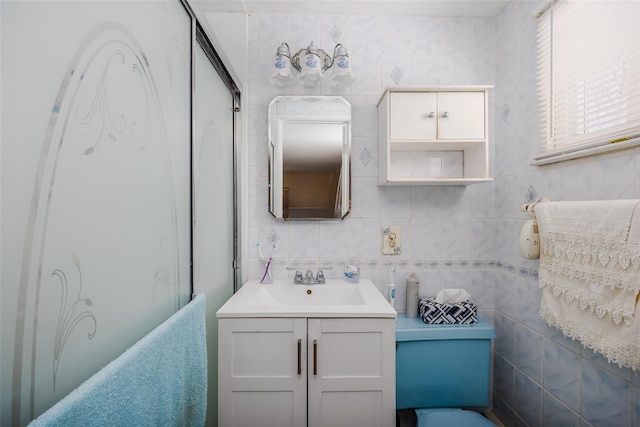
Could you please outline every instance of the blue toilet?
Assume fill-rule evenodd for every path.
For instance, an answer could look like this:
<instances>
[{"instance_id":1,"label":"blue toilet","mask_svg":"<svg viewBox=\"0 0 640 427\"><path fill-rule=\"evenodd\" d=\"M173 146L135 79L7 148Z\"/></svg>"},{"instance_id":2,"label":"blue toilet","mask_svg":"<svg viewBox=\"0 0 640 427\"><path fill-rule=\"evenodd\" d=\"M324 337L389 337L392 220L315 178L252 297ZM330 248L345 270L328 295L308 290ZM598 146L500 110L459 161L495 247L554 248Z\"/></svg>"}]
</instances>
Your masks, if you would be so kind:
<instances>
[{"instance_id":1,"label":"blue toilet","mask_svg":"<svg viewBox=\"0 0 640 427\"><path fill-rule=\"evenodd\" d=\"M433 325L424 323L420 318L408 318L403 314L399 314L396 325L396 403L398 427L496 427L493 423L478 412L461 408L485 408L489 406L491 353L491 339L495 338L495 329L479 316L477 324L443 325Z\"/></svg>"}]
</instances>

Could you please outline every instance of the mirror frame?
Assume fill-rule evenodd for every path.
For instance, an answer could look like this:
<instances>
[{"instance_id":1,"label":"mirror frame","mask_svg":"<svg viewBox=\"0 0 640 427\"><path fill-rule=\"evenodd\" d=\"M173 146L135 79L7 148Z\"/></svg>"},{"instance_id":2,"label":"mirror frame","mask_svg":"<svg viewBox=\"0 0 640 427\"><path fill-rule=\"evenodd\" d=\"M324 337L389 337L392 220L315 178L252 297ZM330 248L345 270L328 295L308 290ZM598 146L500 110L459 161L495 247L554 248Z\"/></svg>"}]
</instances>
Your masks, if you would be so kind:
<instances>
[{"instance_id":1,"label":"mirror frame","mask_svg":"<svg viewBox=\"0 0 640 427\"><path fill-rule=\"evenodd\" d=\"M351 104L341 96L277 96L270 102L268 110L268 210L276 218L287 220L295 220L344 219L349 213L351 209L351 169L350 165L351 153ZM287 123L306 124L337 124L343 126L342 161L340 172L341 197L340 204L341 208L339 214L332 216L287 217L283 217L283 157L284 157L282 136L284 127ZM280 112L279 110L287 110L287 105L295 102L298 106L301 101L325 106L329 103L340 104L348 109L348 114L323 114L324 108L316 108L315 114L305 109L298 111L294 108L289 109L293 111Z\"/></svg>"}]
</instances>

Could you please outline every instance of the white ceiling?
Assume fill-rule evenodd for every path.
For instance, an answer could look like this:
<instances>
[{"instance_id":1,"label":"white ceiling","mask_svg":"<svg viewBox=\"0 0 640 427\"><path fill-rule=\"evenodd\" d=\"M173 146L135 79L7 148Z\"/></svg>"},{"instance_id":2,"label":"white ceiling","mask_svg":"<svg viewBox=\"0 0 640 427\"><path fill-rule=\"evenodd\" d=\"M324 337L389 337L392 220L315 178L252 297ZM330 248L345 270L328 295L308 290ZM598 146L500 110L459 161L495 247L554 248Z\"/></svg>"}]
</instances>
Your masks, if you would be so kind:
<instances>
[{"instance_id":1,"label":"white ceiling","mask_svg":"<svg viewBox=\"0 0 640 427\"><path fill-rule=\"evenodd\" d=\"M244 12L277 13L281 12L296 13L320 13L378 15L410 15L443 16L490 17L496 16L511 0L369 0L348 0L344 1L322 0L297 0L281 1L259 0L193 0L203 12Z\"/></svg>"}]
</instances>

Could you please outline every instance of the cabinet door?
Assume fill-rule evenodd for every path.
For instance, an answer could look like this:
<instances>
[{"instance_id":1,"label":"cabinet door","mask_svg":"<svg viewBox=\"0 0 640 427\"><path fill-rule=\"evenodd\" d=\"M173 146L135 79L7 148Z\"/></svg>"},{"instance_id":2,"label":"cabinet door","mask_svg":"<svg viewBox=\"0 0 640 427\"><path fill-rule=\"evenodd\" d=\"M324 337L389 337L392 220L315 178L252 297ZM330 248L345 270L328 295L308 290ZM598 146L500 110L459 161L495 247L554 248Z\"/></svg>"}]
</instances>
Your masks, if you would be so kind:
<instances>
[{"instance_id":1,"label":"cabinet door","mask_svg":"<svg viewBox=\"0 0 640 427\"><path fill-rule=\"evenodd\" d=\"M218 425L228 427L257 427L302 427L307 425L307 414L306 319L273 318L269 319L258 318L254 319L219 319L219 369L218 390L219 414Z\"/></svg>"},{"instance_id":2,"label":"cabinet door","mask_svg":"<svg viewBox=\"0 0 640 427\"><path fill-rule=\"evenodd\" d=\"M395 140L425 140L436 139L437 113L437 94L425 92L390 92L390 108L389 112L390 128L390 139Z\"/></svg>"},{"instance_id":3,"label":"cabinet door","mask_svg":"<svg viewBox=\"0 0 640 427\"><path fill-rule=\"evenodd\" d=\"M393 319L308 319L308 326L308 412L308 427L324 426L375 427L395 426L395 327Z\"/></svg>"},{"instance_id":4,"label":"cabinet door","mask_svg":"<svg viewBox=\"0 0 640 427\"><path fill-rule=\"evenodd\" d=\"M442 92L438 94L438 139L453 139L457 140L478 139L485 139L485 92Z\"/></svg>"}]
</instances>

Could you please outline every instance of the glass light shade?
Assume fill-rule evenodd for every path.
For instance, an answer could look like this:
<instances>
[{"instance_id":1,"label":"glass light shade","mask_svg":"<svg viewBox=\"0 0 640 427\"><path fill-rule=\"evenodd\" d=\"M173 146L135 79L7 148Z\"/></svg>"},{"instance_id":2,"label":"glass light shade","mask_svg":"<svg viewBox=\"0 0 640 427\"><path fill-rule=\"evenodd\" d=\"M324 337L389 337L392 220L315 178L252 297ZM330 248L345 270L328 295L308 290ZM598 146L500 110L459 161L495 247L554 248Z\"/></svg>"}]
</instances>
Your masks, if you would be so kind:
<instances>
[{"instance_id":1,"label":"glass light shade","mask_svg":"<svg viewBox=\"0 0 640 427\"><path fill-rule=\"evenodd\" d=\"M323 75L322 70L322 66L320 58L317 54L313 53L308 53L304 56L304 60L302 61L300 74L298 75L298 79L306 85L314 85L322 79Z\"/></svg>"},{"instance_id":2,"label":"glass light shade","mask_svg":"<svg viewBox=\"0 0 640 427\"><path fill-rule=\"evenodd\" d=\"M293 80L291 68L290 51L288 44L284 42L278 47L274 63L274 72L270 75L270 80L272 84L282 87L290 84Z\"/></svg>"},{"instance_id":3,"label":"glass light shade","mask_svg":"<svg viewBox=\"0 0 640 427\"><path fill-rule=\"evenodd\" d=\"M335 57L333 65L331 68L330 83L333 85L341 84L344 85L349 85L354 82L356 77L353 75L350 63L350 58L346 53L346 49L344 49L344 54L340 54Z\"/></svg>"},{"instance_id":4,"label":"glass light shade","mask_svg":"<svg viewBox=\"0 0 640 427\"><path fill-rule=\"evenodd\" d=\"M277 86L283 87L289 85L293 80L290 60L288 56L282 54L278 54L275 59L274 66L274 70L270 77L271 83Z\"/></svg>"}]
</instances>

